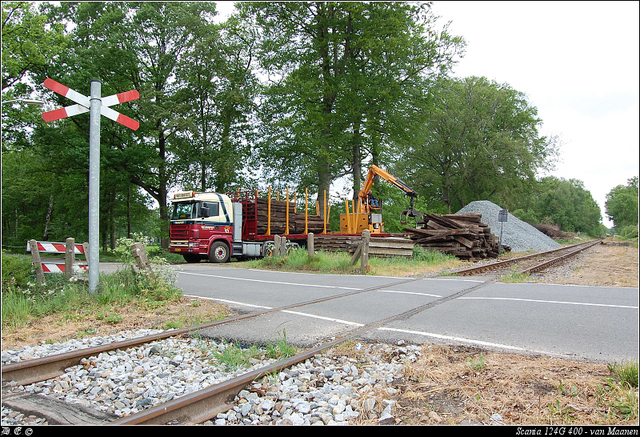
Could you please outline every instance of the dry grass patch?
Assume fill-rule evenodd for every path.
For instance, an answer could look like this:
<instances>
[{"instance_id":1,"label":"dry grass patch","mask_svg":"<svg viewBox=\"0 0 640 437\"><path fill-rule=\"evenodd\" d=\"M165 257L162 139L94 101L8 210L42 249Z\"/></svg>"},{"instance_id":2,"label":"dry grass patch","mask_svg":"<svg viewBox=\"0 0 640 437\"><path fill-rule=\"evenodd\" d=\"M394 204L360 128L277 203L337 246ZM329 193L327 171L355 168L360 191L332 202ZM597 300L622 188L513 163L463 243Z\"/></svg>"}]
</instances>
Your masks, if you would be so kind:
<instances>
[{"instance_id":1,"label":"dry grass patch","mask_svg":"<svg viewBox=\"0 0 640 437\"><path fill-rule=\"evenodd\" d=\"M607 364L586 363L543 357L495 353L465 347L427 346L420 360L406 368L404 382L399 386L401 393L397 396L398 416L403 423L415 425L422 424L483 424L498 423L506 425L558 425L562 424L619 425L637 424L637 411L625 414L630 405L637 405L638 393L637 386L626 391L612 380L612 374ZM618 408L616 404L624 403L623 408Z\"/></svg>"}]
</instances>

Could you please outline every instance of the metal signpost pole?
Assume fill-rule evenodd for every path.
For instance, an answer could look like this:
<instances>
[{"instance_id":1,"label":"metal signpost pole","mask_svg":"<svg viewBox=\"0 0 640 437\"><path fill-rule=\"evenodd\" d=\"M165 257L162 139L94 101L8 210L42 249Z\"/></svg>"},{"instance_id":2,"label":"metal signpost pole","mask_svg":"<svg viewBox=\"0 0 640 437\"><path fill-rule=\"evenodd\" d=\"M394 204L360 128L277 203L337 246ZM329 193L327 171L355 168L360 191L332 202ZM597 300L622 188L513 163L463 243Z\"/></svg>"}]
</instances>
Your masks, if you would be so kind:
<instances>
[{"instance_id":1,"label":"metal signpost pole","mask_svg":"<svg viewBox=\"0 0 640 437\"><path fill-rule=\"evenodd\" d=\"M97 288L99 276L99 200L100 178L100 128L101 106L101 80L94 79L91 83L90 106L90 144L89 163L90 167L89 186L89 255L88 259L89 269L89 290L93 293Z\"/></svg>"},{"instance_id":2,"label":"metal signpost pole","mask_svg":"<svg viewBox=\"0 0 640 437\"><path fill-rule=\"evenodd\" d=\"M84 113L89 112L90 118L89 134L90 144L89 163L90 167L89 182L89 250L85 254L89 263L89 286L90 292L94 293L98 285L99 273L99 205L100 173L100 116L103 115L135 131L140 127L138 122L110 108L110 106L139 99L139 94L137 90L133 90L108 96L104 98L101 97L101 81L97 79L92 80L90 96L85 96L52 79L48 78L43 82L45 87L75 102L77 104L42 113L44 122L51 122Z\"/></svg>"},{"instance_id":3,"label":"metal signpost pole","mask_svg":"<svg viewBox=\"0 0 640 437\"><path fill-rule=\"evenodd\" d=\"M504 222L507 222L508 212L508 210L503 209L499 211L498 218L499 223L500 222L501 226L499 244L499 256L501 255L502 239L502 234Z\"/></svg>"}]
</instances>

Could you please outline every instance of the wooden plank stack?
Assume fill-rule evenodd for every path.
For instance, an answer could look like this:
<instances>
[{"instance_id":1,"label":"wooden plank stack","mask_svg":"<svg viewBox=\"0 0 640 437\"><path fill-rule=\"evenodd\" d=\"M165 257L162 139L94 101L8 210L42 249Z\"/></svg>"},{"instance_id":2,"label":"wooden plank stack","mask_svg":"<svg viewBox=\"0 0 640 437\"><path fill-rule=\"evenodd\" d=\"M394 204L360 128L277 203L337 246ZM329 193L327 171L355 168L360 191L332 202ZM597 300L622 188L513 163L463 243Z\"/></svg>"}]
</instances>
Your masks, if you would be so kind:
<instances>
[{"instance_id":1,"label":"wooden plank stack","mask_svg":"<svg viewBox=\"0 0 640 437\"><path fill-rule=\"evenodd\" d=\"M478 213L469 213L465 214L448 214L444 215L430 214L424 214L424 221L417 223L425 226L421 228L405 228L406 231L412 233L411 238L417 246L434 249L444 253L453 255L461 259L472 261L488 258L497 258L499 253L499 238L493 234L488 226L481 222L482 215ZM511 250L503 245L503 250Z\"/></svg>"},{"instance_id":2,"label":"wooden plank stack","mask_svg":"<svg viewBox=\"0 0 640 437\"><path fill-rule=\"evenodd\" d=\"M286 220L287 202L271 199L271 218L270 229L271 235L282 235L286 233ZM289 234L303 234L305 230L305 212L296 212L295 202L288 202L289 214ZM258 198L257 201L258 223L258 234L263 235L267 233L268 204L268 199ZM312 232L318 234L324 231L323 219L322 216L307 214L308 228L308 232ZM328 222L326 231L330 230Z\"/></svg>"},{"instance_id":3,"label":"wooden plank stack","mask_svg":"<svg viewBox=\"0 0 640 437\"><path fill-rule=\"evenodd\" d=\"M411 239L399 237L379 237L371 236L369 244L369 256L382 257L413 257L413 252L414 243ZM362 238L360 236L330 235L314 235L314 246L317 250L332 251L341 251L353 253L360 242Z\"/></svg>"}]
</instances>

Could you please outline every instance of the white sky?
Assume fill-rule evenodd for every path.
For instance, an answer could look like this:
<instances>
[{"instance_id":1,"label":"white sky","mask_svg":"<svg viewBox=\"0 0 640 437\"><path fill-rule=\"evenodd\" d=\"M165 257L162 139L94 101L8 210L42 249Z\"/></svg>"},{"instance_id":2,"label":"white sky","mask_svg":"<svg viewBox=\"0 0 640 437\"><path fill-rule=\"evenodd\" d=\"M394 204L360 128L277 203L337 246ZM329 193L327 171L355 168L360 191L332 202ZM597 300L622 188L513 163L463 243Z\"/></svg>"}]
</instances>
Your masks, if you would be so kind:
<instances>
[{"instance_id":1,"label":"white sky","mask_svg":"<svg viewBox=\"0 0 640 437\"><path fill-rule=\"evenodd\" d=\"M451 22L449 32L464 37L467 43L466 54L454 69L455 77L484 76L499 83L507 83L510 87L527 95L543 122L541 135L557 136L561 139L560 158L553 176L581 180L601 208L604 225L610 226L604 207L607 193L617 185L626 185L628 179L639 174L639 39L639 2L533 2L435 1L433 5L434 14L439 15L438 26ZM225 17L232 8L232 2L218 2L218 10Z\"/></svg>"},{"instance_id":2,"label":"white sky","mask_svg":"<svg viewBox=\"0 0 640 437\"><path fill-rule=\"evenodd\" d=\"M464 37L467 42L466 54L453 71L456 77L483 76L500 83L507 83L515 90L525 93L543 121L542 134L547 136L556 135L561 138L560 161L552 175L566 179L579 179L601 207L604 225L610 226L604 207L607 193L617 185L626 185L628 179L639 174L639 103L639 2L464 2L435 1L433 7L435 14L441 17L439 23L451 22L450 33Z\"/></svg>"}]
</instances>

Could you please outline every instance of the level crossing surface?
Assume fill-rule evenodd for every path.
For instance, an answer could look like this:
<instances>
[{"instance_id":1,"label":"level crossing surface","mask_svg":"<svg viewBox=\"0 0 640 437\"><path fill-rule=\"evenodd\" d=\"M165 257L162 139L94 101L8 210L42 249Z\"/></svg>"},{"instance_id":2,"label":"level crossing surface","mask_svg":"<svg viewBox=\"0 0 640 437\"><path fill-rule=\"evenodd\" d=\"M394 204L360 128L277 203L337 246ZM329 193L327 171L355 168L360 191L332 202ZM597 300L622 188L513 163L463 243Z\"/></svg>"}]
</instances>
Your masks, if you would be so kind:
<instances>
[{"instance_id":1,"label":"level crossing surface","mask_svg":"<svg viewBox=\"0 0 640 437\"><path fill-rule=\"evenodd\" d=\"M566 286L528 283L523 284L489 283L461 277L407 278L361 275L330 275L265 271L201 263L180 266L177 284L186 295L215 300L243 313L258 312L333 297L329 300L262 315L239 323L233 323L209 330L203 334L248 344L273 342L284 336L289 343L310 346L334 337L339 337L368 324L403 313L417 307L428 305L426 309L401 319L392 321L358 336L361 341L409 342L463 345L507 352L548 355L581 360L614 362L638 358L638 288Z\"/></svg>"}]
</instances>

